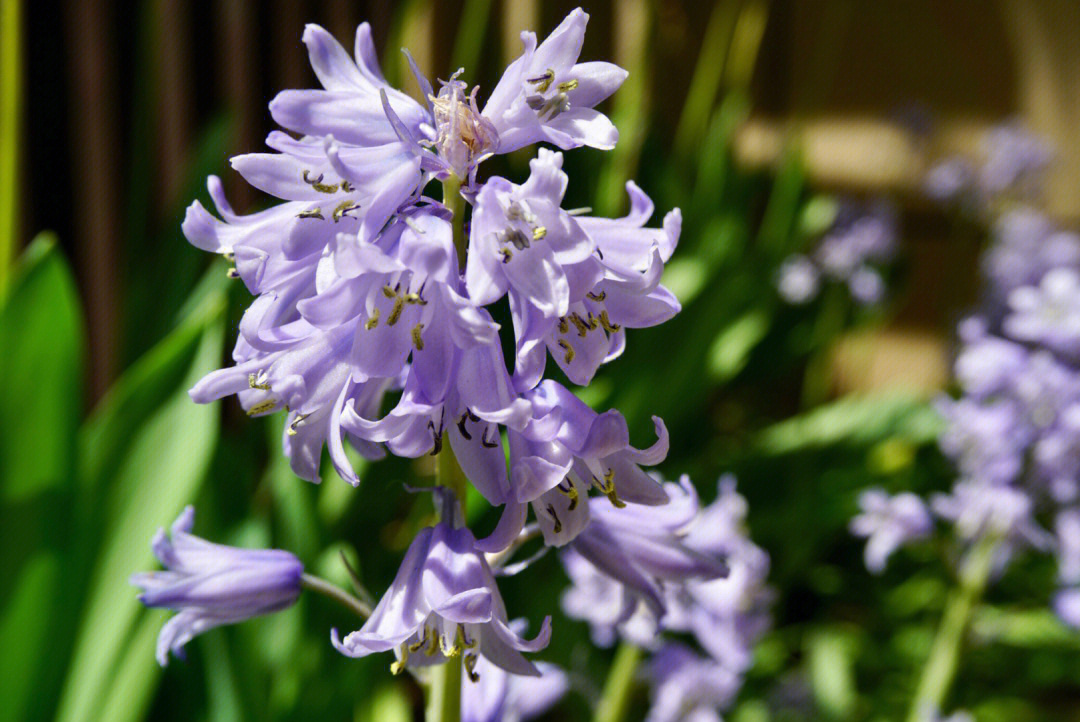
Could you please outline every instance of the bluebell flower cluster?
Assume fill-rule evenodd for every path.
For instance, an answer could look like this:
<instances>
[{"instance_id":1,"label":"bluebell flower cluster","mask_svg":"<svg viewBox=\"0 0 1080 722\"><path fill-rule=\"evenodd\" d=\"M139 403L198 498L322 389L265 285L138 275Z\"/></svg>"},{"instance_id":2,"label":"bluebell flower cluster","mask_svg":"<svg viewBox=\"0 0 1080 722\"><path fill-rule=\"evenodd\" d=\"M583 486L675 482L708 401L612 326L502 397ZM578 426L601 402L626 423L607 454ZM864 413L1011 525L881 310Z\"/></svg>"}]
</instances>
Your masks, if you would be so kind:
<instances>
[{"instance_id":1,"label":"bluebell flower cluster","mask_svg":"<svg viewBox=\"0 0 1080 722\"><path fill-rule=\"evenodd\" d=\"M897 222L894 211L887 203L879 202L866 208L850 203L841 208L829 232L806 254L794 254L783 261L777 273L776 284L779 294L788 304L799 305L808 303L817 297L825 284L838 284L846 288L852 299L858 306L873 306L884 301L886 286L881 272L895 257L897 249Z\"/></svg>"},{"instance_id":2,"label":"bluebell flower cluster","mask_svg":"<svg viewBox=\"0 0 1080 722\"><path fill-rule=\"evenodd\" d=\"M1027 201L1040 171L1049 161L1045 145L1009 125L989 135L985 164L972 168L970 192L977 192L992 214L990 242L982 261L984 286L980 308L958 325L959 346L953 369L960 395L939 398L935 405L947 424L938 445L955 466L958 476L950 493L934 495L927 504L908 492L891 497L880 490L866 491L860 501L862 512L852 523L852 532L867 538L866 566L878 573L894 548L932 533L932 515L950 525L958 542L967 549L988 538L995 542L995 570L1000 572L1019 549L1056 554L1062 590L1053 603L1062 619L1080 627L1080 375L1080 235L1059 228Z\"/></svg>"},{"instance_id":3,"label":"bluebell flower cluster","mask_svg":"<svg viewBox=\"0 0 1080 722\"><path fill-rule=\"evenodd\" d=\"M619 513L591 501L595 516L589 528L560 553L573 585L563 594L563 608L568 616L588 622L595 643L606 647L621 639L653 652L646 672L653 692L653 705L647 718L653 722L672 722L683 719L719 719L719 713L731 704L751 663L754 642L769 628L772 591L766 584L770 563L768 554L750 540L745 527L746 500L735 491L735 479L729 475L720 479L716 501L703 507L689 478L663 484L670 503L658 508L631 506ZM689 634L699 647L697 651L675 638Z\"/></svg>"},{"instance_id":4,"label":"bluebell flower cluster","mask_svg":"<svg viewBox=\"0 0 1080 722\"><path fill-rule=\"evenodd\" d=\"M615 587L589 612L598 641L641 624L641 643L656 648L661 629L693 633L719 675L737 680L746 668L752 643L766 625L768 556L744 536L745 503L725 481L718 501L702 510L690 482L663 485L642 469L663 461L670 441L662 420L654 417L656 441L640 449L631 442L626 419L616 410L596 413L565 386L545 376L550 358L572 384L583 385L625 349L626 329L656 326L680 311L679 300L659 282L681 234L678 208L652 226L653 203L639 186L628 182L629 211L623 218L595 218L588 209L564 209L568 180L561 151L539 148L524 182L480 175L483 160L543 141L560 149L614 147L619 132L595 106L619 88L627 72L607 62L578 62L588 16L578 8L540 43L532 32L521 33L523 50L484 100L457 71L435 89L408 58L424 97L417 101L389 85L380 71L368 24L358 27L352 56L321 27L309 25L302 36L321 90L284 90L269 105L279 130L267 137L269 151L233 157L232 166L251 185L283 202L247 216L233 212L216 177L207 183L216 214L195 201L182 227L191 244L229 260L229 274L256 296L242 317L231 366L210 373L190 390L200 404L235 395L248 415L286 414L282 448L297 476L318 483L324 451L338 475L355 486L361 483L345 447L369 459L451 454L479 495L502 511L493 532L479 539L464 523L460 499L448 490L436 491L441 520L416 534L394 580L360 629L331 639L344 656L393 653L392 671L417 670L460 657L464 667L463 716L467 719L527 719L554 701L568 687L564 673L523 655L544 649L551 635L550 617L529 636L524 620L511 620L495 582L517 550L533 538L560 549L575 584L564 603L573 614L585 564ZM232 575L205 600L167 572L138 577L150 603L182 609L162 643L174 648L211 624L238 621L291 603L299 589L299 563L285 552L221 553L183 566L184 574L213 575L220 560L236 560ZM845 274L884 248L880 229L856 226L855 261L822 251L826 267ZM512 324L511 367L491 307L505 298ZM433 180L443 185L442 202L426 195Z\"/></svg>"}]
</instances>

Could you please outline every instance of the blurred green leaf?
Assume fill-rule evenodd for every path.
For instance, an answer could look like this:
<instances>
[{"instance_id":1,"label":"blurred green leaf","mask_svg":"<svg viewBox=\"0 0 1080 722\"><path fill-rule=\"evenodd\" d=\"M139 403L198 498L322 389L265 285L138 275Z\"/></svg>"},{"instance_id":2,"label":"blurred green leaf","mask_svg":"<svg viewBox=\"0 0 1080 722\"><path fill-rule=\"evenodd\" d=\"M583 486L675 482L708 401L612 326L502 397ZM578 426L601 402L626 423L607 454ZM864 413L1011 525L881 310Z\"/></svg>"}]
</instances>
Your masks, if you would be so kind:
<instances>
[{"instance_id":1,"label":"blurred green leaf","mask_svg":"<svg viewBox=\"0 0 1080 722\"><path fill-rule=\"evenodd\" d=\"M972 635L984 642L1008 645L1014 647L1039 649L1054 647L1075 650L1080 650L1080 633L1068 627L1048 608L1021 610L1003 609L984 605L976 610L971 627Z\"/></svg>"},{"instance_id":2,"label":"blurred green leaf","mask_svg":"<svg viewBox=\"0 0 1080 722\"><path fill-rule=\"evenodd\" d=\"M139 698L154 681L154 676L133 672L127 677L117 677L131 665L153 665L154 636L132 629L141 615L145 615L127 581L131 574L155 565L148 543L156 529L171 522L180 509L193 498L204 477L216 442L220 413L216 405L194 405L186 390L208 371L218 366L222 354L224 294L208 292L185 323L156 347L123 378L100 412L91 420L83 439L92 446L82 446L90 460L83 469L107 500L102 528L90 530L103 538L86 594L86 605L75 640L75 647L56 718L62 721L102 720L102 704L124 684L124 696ZM177 359L190 359L181 378L176 378ZM108 448L95 448L94 439Z\"/></svg>"},{"instance_id":3,"label":"blurred green leaf","mask_svg":"<svg viewBox=\"0 0 1080 722\"><path fill-rule=\"evenodd\" d=\"M5 380L5 391L0 396L0 526L4 531L5 574L0 577L0 677L5 691L0 706L0 720L30 720L32 708L40 712L46 705L39 696L56 676L44 651L62 642L62 626L52 622L49 612L63 606L62 548L67 541L69 507L64 502L64 492L73 488L75 437L82 406L82 359L84 339L82 312L71 273L51 234L40 234L30 245L16 267L11 291L0 311L0 377Z\"/></svg>"},{"instance_id":4,"label":"blurred green leaf","mask_svg":"<svg viewBox=\"0 0 1080 722\"><path fill-rule=\"evenodd\" d=\"M29 246L17 269L10 295L0 311L0 374L6 389L0 396L0 489L4 501L23 500L45 489L70 485L75 435L82 409L82 357L85 332L80 304L72 275L51 234L41 234Z\"/></svg>"},{"instance_id":5,"label":"blurred green leaf","mask_svg":"<svg viewBox=\"0 0 1080 722\"><path fill-rule=\"evenodd\" d=\"M770 326L770 315L763 309L758 308L747 312L721 331L712 344L708 353L707 370L715 383L723 383L737 375L745 366L750 357L751 353L766 335Z\"/></svg>"},{"instance_id":6,"label":"blurred green leaf","mask_svg":"<svg viewBox=\"0 0 1080 722\"><path fill-rule=\"evenodd\" d=\"M925 401L903 396L856 396L852 395L775 424L759 433L756 446L763 452L780 455L809 449L822 448L842 443L861 445L869 444L894 435L916 444L927 443L936 437L941 421L936 412Z\"/></svg>"},{"instance_id":7,"label":"blurred green leaf","mask_svg":"<svg viewBox=\"0 0 1080 722\"><path fill-rule=\"evenodd\" d=\"M851 714L858 700L854 677L854 670L857 642L851 630L828 628L814 631L807 640L807 662L812 690L818 706L832 718L846 718Z\"/></svg>"}]
</instances>

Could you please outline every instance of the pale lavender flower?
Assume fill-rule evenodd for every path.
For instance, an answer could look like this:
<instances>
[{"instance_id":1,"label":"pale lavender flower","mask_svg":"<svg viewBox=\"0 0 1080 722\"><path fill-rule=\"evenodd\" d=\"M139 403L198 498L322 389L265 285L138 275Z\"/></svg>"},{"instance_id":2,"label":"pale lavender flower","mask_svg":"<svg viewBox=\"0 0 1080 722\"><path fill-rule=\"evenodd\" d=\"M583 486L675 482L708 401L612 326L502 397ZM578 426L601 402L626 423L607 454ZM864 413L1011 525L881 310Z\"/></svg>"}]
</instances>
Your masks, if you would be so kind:
<instances>
[{"instance_id":1,"label":"pale lavender flower","mask_svg":"<svg viewBox=\"0 0 1080 722\"><path fill-rule=\"evenodd\" d=\"M1008 302L1011 313L1003 320L1003 328L1006 335L1023 342L1036 343L1072 359L1080 359L1080 273L1071 268L1055 268L1047 273L1037 286L1027 286L1016 289L1009 295Z\"/></svg>"},{"instance_id":2,"label":"pale lavender flower","mask_svg":"<svg viewBox=\"0 0 1080 722\"><path fill-rule=\"evenodd\" d=\"M1051 605L1054 611L1063 622L1075 628L1080 628L1080 589L1076 588L1069 588L1060 591L1054 596Z\"/></svg>"},{"instance_id":3,"label":"pale lavender flower","mask_svg":"<svg viewBox=\"0 0 1080 722\"><path fill-rule=\"evenodd\" d=\"M565 150L584 145L602 149L613 148L618 138L618 131L608 118L592 108L616 91L628 75L625 70L607 62L577 62L580 53L589 16L578 7L538 46L533 32L521 32L524 53L509 66L495 87L482 113L492 122L499 136L499 152L506 153L536 142L547 141Z\"/></svg>"},{"instance_id":4,"label":"pale lavender flower","mask_svg":"<svg viewBox=\"0 0 1080 722\"><path fill-rule=\"evenodd\" d=\"M302 564L293 554L280 550L253 550L214 544L190 534L194 521L194 508L188 505L173 524L170 537L163 528L154 536L152 547L155 555L167 571L139 573L132 576L131 583L143 589L138 599L148 606L168 608L179 612L163 626L158 638L156 656L162 667L167 664L170 651L183 659L183 646L194 637L217 626L232 624L287 608L295 602L301 591Z\"/></svg>"},{"instance_id":5,"label":"pale lavender flower","mask_svg":"<svg viewBox=\"0 0 1080 722\"><path fill-rule=\"evenodd\" d=\"M481 658L476 662L475 671L479 678L475 683L465 678L462 683L461 704L461 722L525 722L543 714L562 698L569 688L569 681L565 672L555 665L537 661L536 666L540 673L539 677L513 675Z\"/></svg>"},{"instance_id":6,"label":"pale lavender flower","mask_svg":"<svg viewBox=\"0 0 1080 722\"><path fill-rule=\"evenodd\" d=\"M1002 124L991 130L983 140L984 162L978 174L978 184L985 197L994 197L1011 190L1029 191L1053 158L1052 149L1040 139L1017 124Z\"/></svg>"},{"instance_id":7,"label":"pale lavender flower","mask_svg":"<svg viewBox=\"0 0 1080 722\"><path fill-rule=\"evenodd\" d=\"M574 583L563 595L562 604L568 616L589 621L594 641L607 647L616 639L616 630L639 645L648 647L655 645L659 621L665 611L664 584L682 584L692 579L713 579L724 575L729 571L722 556L693 549L685 542L686 533L700 512L698 497L688 478L684 476L679 483L665 483L662 489L670 500L665 506L653 507L634 505L617 508L598 498L589 500L590 520L588 525L569 545L562 555L563 564Z\"/></svg>"},{"instance_id":8,"label":"pale lavender flower","mask_svg":"<svg viewBox=\"0 0 1080 722\"><path fill-rule=\"evenodd\" d=\"M626 502L650 505L662 505L669 500L659 483L639 468L659 464L667 454L669 440L666 428L658 417L653 417L658 440L644 450L631 446L625 419L615 409L598 414L556 381L547 380L523 396L533 411L534 419L522 429L509 428L507 433L510 458L509 493L505 499L506 507L496 531L482 543L486 551L497 551L507 546L524 526L528 504L532 505L547 545L561 546L576 537L589 523L590 505L584 502L593 486L608 497L613 505L622 505ZM479 479L479 487L494 486L496 481ZM494 468L499 484L506 472Z\"/></svg>"},{"instance_id":9,"label":"pale lavender flower","mask_svg":"<svg viewBox=\"0 0 1080 722\"><path fill-rule=\"evenodd\" d=\"M932 167L924 180L923 189L929 197L939 202L945 202L954 200L971 190L974 182L975 171L968 159L956 157L948 159Z\"/></svg>"},{"instance_id":10,"label":"pale lavender flower","mask_svg":"<svg viewBox=\"0 0 1080 722\"><path fill-rule=\"evenodd\" d=\"M700 655L684 645L672 642L667 644L654 655L648 664L647 673L651 687L652 704L645 718L647 722L722 722L721 712L731 705L742 685L742 677L736 672L712 659Z\"/></svg>"},{"instance_id":11,"label":"pale lavender flower","mask_svg":"<svg viewBox=\"0 0 1080 722\"><path fill-rule=\"evenodd\" d=\"M550 637L550 617L546 618L537 637L529 641L512 629L492 572L469 530L442 523L422 530L412 542L395 579L363 626L341 639L335 629L332 635L333 645L343 654L354 657L392 650L397 660L391 669L398 673L406 666L424 666L441 663L454 656L462 655L469 679L477 680L476 665L480 656L512 674L539 676L541 672L520 653L545 648Z\"/></svg>"},{"instance_id":12,"label":"pale lavender flower","mask_svg":"<svg viewBox=\"0 0 1080 722\"><path fill-rule=\"evenodd\" d=\"M900 547L929 535L933 528L933 520L923 500L913 493L905 492L891 496L882 489L872 488L862 492L859 497L860 514L853 518L850 524L851 534L867 538L865 561L867 568L874 573L882 573L891 554Z\"/></svg>"}]
</instances>

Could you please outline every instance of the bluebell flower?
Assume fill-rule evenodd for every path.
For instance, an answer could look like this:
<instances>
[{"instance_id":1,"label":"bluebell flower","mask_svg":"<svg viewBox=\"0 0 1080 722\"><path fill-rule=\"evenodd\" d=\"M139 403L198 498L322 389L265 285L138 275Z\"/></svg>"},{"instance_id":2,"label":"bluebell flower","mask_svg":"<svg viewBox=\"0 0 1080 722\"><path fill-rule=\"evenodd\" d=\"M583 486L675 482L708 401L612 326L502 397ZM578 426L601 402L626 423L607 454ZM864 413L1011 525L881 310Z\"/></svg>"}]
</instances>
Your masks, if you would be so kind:
<instances>
[{"instance_id":1,"label":"bluebell flower","mask_svg":"<svg viewBox=\"0 0 1080 722\"><path fill-rule=\"evenodd\" d=\"M167 664L170 651L182 659L184 645L194 637L217 626L236 623L258 616L282 610L292 605L300 594L303 565L293 554L280 550L253 550L213 544L191 534L194 521L194 508L188 505L173 524L170 537L163 528L154 536L152 547L155 555L167 571L139 573L132 576L131 583L144 591L138 598L147 606L168 608L179 612L163 626L158 638L156 656L162 667Z\"/></svg>"},{"instance_id":2,"label":"bluebell flower","mask_svg":"<svg viewBox=\"0 0 1080 722\"><path fill-rule=\"evenodd\" d=\"M697 653L685 645L669 642L654 654L647 667L647 675L650 682L652 703L645 717L646 722L722 722L721 711L731 705L743 683L739 674L710 658Z\"/></svg>"},{"instance_id":3,"label":"bluebell flower","mask_svg":"<svg viewBox=\"0 0 1080 722\"><path fill-rule=\"evenodd\" d=\"M904 492L891 496L882 489L873 488L862 491L858 501L860 512L850 523L851 534L867 538L865 553L865 564L872 573L882 573L889 557L896 549L912 541L928 536L933 528L933 519L922 498L910 492Z\"/></svg>"},{"instance_id":4,"label":"bluebell flower","mask_svg":"<svg viewBox=\"0 0 1080 722\"><path fill-rule=\"evenodd\" d=\"M469 530L442 523L422 530L412 542L393 582L362 627L341 639L335 629L332 635L333 644L343 654L355 657L392 650L397 660L391 667L397 673L407 666L429 666L462 654L469 679L478 679L476 667L480 656L512 674L539 676L541 672L520 653L544 649L550 637L550 617L546 618L537 637L529 641L512 629L492 572Z\"/></svg>"}]
</instances>

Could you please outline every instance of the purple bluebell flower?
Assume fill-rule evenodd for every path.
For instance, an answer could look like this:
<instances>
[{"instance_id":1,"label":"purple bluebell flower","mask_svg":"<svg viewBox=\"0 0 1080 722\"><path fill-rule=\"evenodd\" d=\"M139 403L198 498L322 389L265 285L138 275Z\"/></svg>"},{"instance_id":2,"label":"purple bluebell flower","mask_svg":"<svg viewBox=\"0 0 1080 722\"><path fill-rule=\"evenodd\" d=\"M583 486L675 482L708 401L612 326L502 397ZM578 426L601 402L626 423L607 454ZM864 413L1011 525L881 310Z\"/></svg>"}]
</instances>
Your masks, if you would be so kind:
<instances>
[{"instance_id":1,"label":"purple bluebell flower","mask_svg":"<svg viewBox=\"0 0 1080 722\"><path fill-rule=\"evenodd\" d=\"M642 450L631 446L625 418L613 409L599 415L556 381L547 380L521 397L531 406L533 418L523 429L507 428L510 469L508 495L499 502L507 505L496 531L483 544L486 551L497 551L507 546L524 526L528 504L532 505L547 545L561 546L576 537L589 523L590 504L584 503L592 487L606 495L613 505L622 506L625 502L650 505L662 505L669 500L659 483L639 468L659 464L667 454L669 439L662 421L657 416L653 418L658 438L652 446ZM494 469L497 481L501 484L505 471ZM495 484L481 481L478 488Z\"/></svg>"},{"instance_id":2,"label":"purple bluebell flower","mask_svg":"<svg viewBox=\"0 0 1080 722\"><path fill-rule=\"evenodd\" d=\"M862 492L859 497L860 514L853 518L850 524L851 534L867 538L865 553L865 562L868 569L877 574L884 570L890 555L898 548L912 541L928 536L933 528L933 520L923 500L913 493L905 492L891 496L881 488L872 488Z\"/></svg>"},{"instance_id":3,"label":"purple bluebell flower","mask_svg":"<svg viewBox=\"0 0 1080 722\"><path fill-rule=\"evenodd\" d=\"M878 267L891 262L896 253L896 219L894 210L885 203L878 203L865 210L850 204L842 208L832 228L807 255L794 254L783 261L777 273L775 282L779 293L786 302L795 305L807 303L817 296L824 282L842 283L847 286L853 300L860 305L873 305L882 301L885 294L885 284Z\"/></svg>"},{"instance_id":4,"label":"purple bluebell flower","mask_svg":"<svg viewBox=\"0 0 1080 722\"><path fill-rule=\"evenodd\" d=\"M682 584L692 579L712 579L726 575L728 569L723 557L691 548L685 541L686 533L701 511L697 493L685 475L678 483L664 483L663 490L670 502L660 507L633 505L615 507L599 498L589 499L590 520L588 524L563 552L562 562L574 584L563 594L562 605L568 616L589 621L594 641L607 647L616 639L616 631L643 647L655 645L659 621L665 611L665 583Z\"/></svg>"},{"instance_id":5,"label":"purple bluebell flower","mask_svg":"<svg viewBox=\"0 0 1080 722\"><path fill-rule=\"evenodd\" d=\"M156 656L162 666L167 665L170 651L183 659L183 646L194 637L217 626L236 623L258 616L282 610L292 605L300 595L303 566L294 555L282 550L253 550L214 544L190 534L194 521L194 508L188 505L173 524L170 537L163 528L154 536L152 547L155 555L167 571L139 573L132 576L131 583L144 591L138 598L147 606L168 608L179 612L163 626L158 638Z\"/></svg>"},{"instance_id":6,"label":"purple bluebell flower","mask_svg":"<svg viewBox=\"0 0 1080 722\"><path fill-rule=\"evenodd\" d=\"M332 642L346 656L358 657L391 650L397 659L391 668L398 673L406 666L425 666L440 663L461 654L470 679L477 680L476 665L480 656L511 674L539 676L541 671L520 652L535 652L546 647L550 636L550 617L546 618L537 637L529 641L512 629L493 575L471 532L466 528L454 528L445 522L422 530L412 542L395 579L363 626L342 639L333 631Z\"/></svg>"},{"instance_id":7,"label":"purple bluebell flower","mask_svg":"<svg viewBox=\"0 0 1080 722\"><path fill-rule=\"evenodd\" d=\"M1032 185L1037 184L1038 180L1053 158L1053 151L1046 143L1016 123L1008 123L993 128L983 140L984 163L979 171L978 183L983 196L992 198L1011 190L1030 191Z\"/></svg>"},{"instance_id":8,"label":"purple bluebell flower","mask_svg":"<svg viewBox=\"0 0 1080 722\"><path fill-rule=\"evenodd\" d=\"M1063 622L1074 628L1080 628L1080 588L1073 587L1061 590L1053 597L1051 605L1054 611Z\"/></svg>"},{"instance_id":9,"label":"purple bluebell flower","mask_svg":"<svg viewBox=\"0 0 1080 722\"><path fill-rule=\"evenodd\" d=\"M543 140L565 150L585 145L602 149L612 149L618 140L618 131L608 118L592 108L616 91L628 75L625 70L607 62L577 63L589 16L577 7L539 46L533 33L521 32L524 54L510 64L492 92L482 114L492 122L499 136L499 152L505 153Z\"/></svg>"},{"instance_id":10,"label":"purple bluebell flower","mask_svg":"<svg viewBox=\"0 0 1080 722\"><path fill-rule=\"evenodd\" d=\"M475 671L479 678L475 683L465 678L462 683L461 704L461 722L525 722L543 714L562 698L569 688L569 681L565 672L555 665L537 661L536 666L540 673L539 677L513 675L487 661L483 656L476 662Z\"/></svg>"},{"instance_id":11,"label":"purple bluebell flower","mask_svg":"<svg viewBox=\"0 0 1080 722\"><path fill-rule=\"evenodd\" d=\"M1055 268L1047 273L1037 286L1027 286L1016 289L1009 295L1008 302L1011 312L1003 321L1003 330L1006 335L1019 341L1035 343L1072 359L1080 359L1080 272L1070 268Z\"/></svg>"},{"instance_id":12,"label":"purple bluebell flower","mask_svg":"<svg viewBox=\"0 0 1080 722\"><path fill-rule=\"evenodd\" d=\"M974 183L975 171L970 162L964 158L957 157L947 159L931 168L924 180L923 187L927 195L932 199L939 202L947 202L955 200L971 190Z\"/></svg>"},{"instance_id":13,"label":"purple bluebell flower","mask_svg":"<svg viewBox=\"0 0 1080 722\"><path fill-rule=\"evenodd\" d=\"M735 699L742 685L741 674L710 658L701 655L682 644L670 642L654 654L647 667L647 675L650 682L652 703L645 718L647 722L722 722L721 714Z\"/></svg>"}]
</instances>

